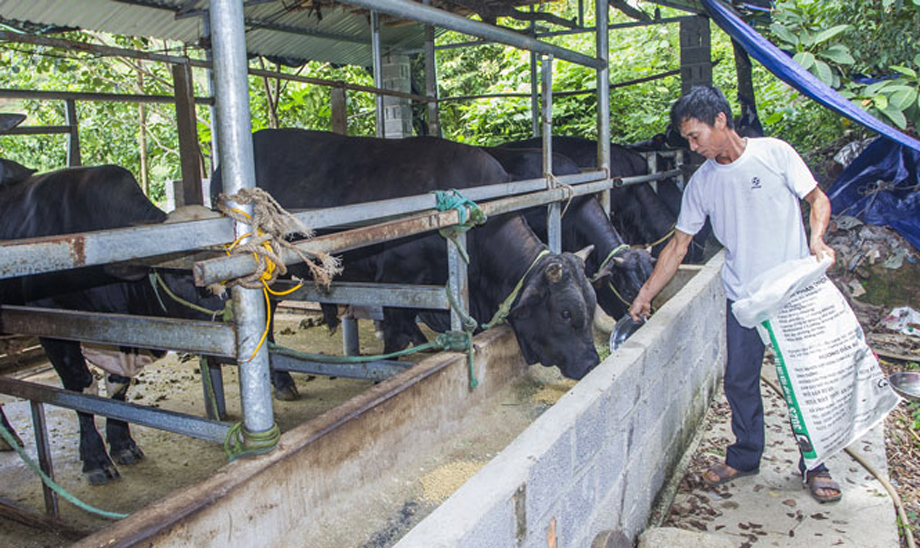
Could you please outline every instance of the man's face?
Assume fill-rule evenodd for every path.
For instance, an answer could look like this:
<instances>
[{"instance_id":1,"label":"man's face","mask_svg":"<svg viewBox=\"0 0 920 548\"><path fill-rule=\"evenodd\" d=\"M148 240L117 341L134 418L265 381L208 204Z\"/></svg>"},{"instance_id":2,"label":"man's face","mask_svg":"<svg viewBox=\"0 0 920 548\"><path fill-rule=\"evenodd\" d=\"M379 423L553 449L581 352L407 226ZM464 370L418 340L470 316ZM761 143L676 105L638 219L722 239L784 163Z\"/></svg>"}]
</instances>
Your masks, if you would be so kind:
<instances>
[{"instance_id":1,"label":"man's face","mask_svg":"<svg viewBox=\"0 0 920 548\"><path fill-rule=\"evenodd\" d=\"M689 143L691 150L709 159L716 158L722 154L728 142L728 131L726 126L724 113L719 113L715 119L715 123L711 126L695 118L685 118L680 125L680 132Z\"/></svg>"}]
</instances>

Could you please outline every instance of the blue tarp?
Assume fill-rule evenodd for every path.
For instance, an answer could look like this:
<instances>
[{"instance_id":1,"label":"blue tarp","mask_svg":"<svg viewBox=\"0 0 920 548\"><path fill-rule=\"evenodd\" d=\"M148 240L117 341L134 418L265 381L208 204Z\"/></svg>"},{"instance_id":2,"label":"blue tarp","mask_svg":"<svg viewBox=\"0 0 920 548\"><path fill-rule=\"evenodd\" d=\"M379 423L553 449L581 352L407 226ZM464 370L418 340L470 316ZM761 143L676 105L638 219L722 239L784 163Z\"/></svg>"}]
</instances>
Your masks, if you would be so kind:
<instances>
[{"instance_id":1,"label":"blue tarp","mask_svg":"<svg viewBox=\"0 0 920 548\"><path fill-rule=\"evenodd\" d=\"M868 224L889 226L910 242L916 249L920 249L920 152L883 139L877 139L864 150L843 172L828 192L834 212L856 216Z\"/></svg>"},{"instance_id":2,"label":"blue tarp","mask_svg":"<svg viewBox=\"0 0 920 548\"><path fill-rule=\"evenodd\" d=\"M828 108L904 146L920 153L920 142L883 123L844 98L809 72L793 61L781 50L765 39L733 13L729 6L718 0L700 0L713 20L745 49L748 54L786 83Z\"/></svg>"}]
</instances>

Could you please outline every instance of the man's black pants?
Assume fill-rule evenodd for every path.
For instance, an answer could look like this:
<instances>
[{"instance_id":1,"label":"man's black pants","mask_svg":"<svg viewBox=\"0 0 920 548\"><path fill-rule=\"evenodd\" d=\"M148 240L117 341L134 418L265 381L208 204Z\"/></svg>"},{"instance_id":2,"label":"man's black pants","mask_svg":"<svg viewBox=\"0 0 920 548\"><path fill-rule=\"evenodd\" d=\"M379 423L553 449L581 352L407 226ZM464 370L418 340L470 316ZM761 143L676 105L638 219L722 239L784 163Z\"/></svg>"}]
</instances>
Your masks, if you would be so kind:
<instances>
[{"instance_id":1,"label":"man's black pants","mask_svg":"<svg viewBox=\"0 0 920 548\"><path fill-rule=\"evenodd\" d=\"M723 384L726 397L730 405L732 415L731 426L737 441L728 447L726 454L726 465L740 471L749 471L759 468L761 458L764 448L764 413L761 392L760 376L765 347L755 328L743 328L735 318L731 310L732 301L727 299L726 324L727 348L727 361ZM800 472L804 472L804 464L800 457L799 466ZM827 470L822 463L815 471Z\"/></svg>"}]
</instances>

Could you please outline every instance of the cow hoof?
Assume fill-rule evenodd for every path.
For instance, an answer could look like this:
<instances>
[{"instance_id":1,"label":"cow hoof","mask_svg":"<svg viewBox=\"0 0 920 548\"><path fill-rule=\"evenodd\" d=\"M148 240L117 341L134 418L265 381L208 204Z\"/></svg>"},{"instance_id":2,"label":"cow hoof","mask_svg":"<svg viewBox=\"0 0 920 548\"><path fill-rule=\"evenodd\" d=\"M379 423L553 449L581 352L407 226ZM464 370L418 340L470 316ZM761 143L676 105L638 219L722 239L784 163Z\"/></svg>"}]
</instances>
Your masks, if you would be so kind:
<instances>
[{"instance_id":1,"label":"cow hoof","mask_svg":"<svg viewBox=\"0 0 920 548\"><path fill-rule=\"evenodd\" d=\"M144 459L145 455L141 449L135 445L135 446L116 450L114 449L110 451L111 458L118 464L125 465L129 465L137 463Z\"/></svg>"},{"instance_id":2,"label":"cow hoof","mask_svg":"<svg viewBox=\"0 0 920 548\"><path fill-rule=\"evenodd\" d=\"M113 480L116 480L120 478L120 474L114 466L109 466L104 468L88 471L84 471L84 476L91 485L97 486L106 484Z\"/></svg>"},{"instance_id":3,"label":"cow hoof","mask_svg":"<svg viewBox=\"0 0 920 548\"><path fill-rule=\"evenodd\" d=\"M299 393L295 384L291 384L283 387L279 387L274 390L274 395L277 400L282 401L295 401L299 399Z\"/></svg>"}]
</instances>

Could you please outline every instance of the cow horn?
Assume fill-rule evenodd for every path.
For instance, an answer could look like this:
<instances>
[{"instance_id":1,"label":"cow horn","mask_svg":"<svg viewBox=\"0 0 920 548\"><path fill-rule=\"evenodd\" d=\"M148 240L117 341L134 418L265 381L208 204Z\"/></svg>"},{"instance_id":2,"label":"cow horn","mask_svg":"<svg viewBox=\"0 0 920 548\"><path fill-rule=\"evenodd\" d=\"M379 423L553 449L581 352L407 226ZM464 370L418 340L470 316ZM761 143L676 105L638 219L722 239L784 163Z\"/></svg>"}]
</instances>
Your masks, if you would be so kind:
<instances>
[{"instance_id":1,"label":"cow horn","mask_svg":"<svg viewBox=\"0 0 920 548\"><path fill-rule=\"evenodd\" d=\"M560 281L562 277L562 264L555 262L549 264L546 269L546 276L547 280L551 283L556 283Z\"/></svg>"},{"instance_id":2,"label":"cow horn","mask_svg":"<svg viewBox=\"0 0 920 548\"><path fill-rule=\"evenodd\" d=\"M626 263L626 262L625 258L621 257L614 257L613 260L614 264L619 267L624 267Z\"/></svg>"},{"instance_id":3,"label":"cow horn","mask_svg":"<svg viewBox=\"0 0 920 548\"><path fill-rule=\"evenodd\" d=\"M587 260L588 256L595 250L594 245L588 245L588 246L576 252L575 255L580 258L583 262Z\"/></svg>"},{"instance_id":4,"label":"cow horn","mask_svg":"<svg viewBox=\"0 0 920 548\"><path fill-rule=\"evenodd\" d=\"M0 133L4 133L20 124L26 119L26 115L22 114L6 113L0 113Z\"/></svg>"}]
</instances>

